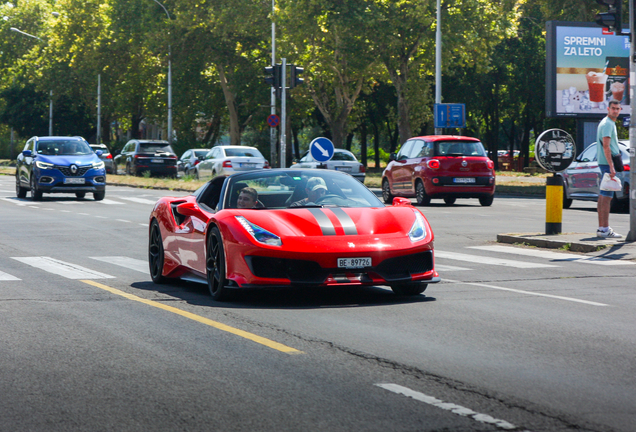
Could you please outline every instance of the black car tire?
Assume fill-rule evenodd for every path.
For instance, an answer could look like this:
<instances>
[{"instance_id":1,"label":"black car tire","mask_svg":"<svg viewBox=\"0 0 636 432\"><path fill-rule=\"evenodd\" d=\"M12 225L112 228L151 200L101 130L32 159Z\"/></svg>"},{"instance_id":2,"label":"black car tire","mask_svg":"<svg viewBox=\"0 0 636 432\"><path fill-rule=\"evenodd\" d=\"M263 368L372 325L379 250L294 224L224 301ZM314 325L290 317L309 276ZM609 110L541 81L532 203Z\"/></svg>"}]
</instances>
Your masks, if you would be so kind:
<instances>
[{"instance_id":1,"label":"black car tire","mask_svg":"<svg viewBox=\"0 0 636 432\"><path fill-rule=\"evenodd\" d=\"M42 200L43 192L38 189L37 184L34 177L32 175L30 184L31 188L30 187L31 193L31 197L33 201L38 201Z\"/></svg>"},{"instance_id":2,"label":"black car tire","mask_svg":"<svg viewBox=\"0 0 636 432\"><path fill-rule=\"evenodd\" d=\"M487 195L489 196L480 197L479 200L481 206L491 206L494 200L494 195Z\"/></svg>"},{"instance_id":3,"label":"black car tire","mask_svg":"<svg viewBox=\"0 0 636 432\"><path fill-rule=\"evenodd\" d=\"M75 194L77 198L81 198L80 199L85 197L86 195L86 193L84 192L76 192Z\"/></svg>"},{"instance_id":4,"label":"black car tire","mask_svg":"<svg viewBox=\"0 0 636 432\"><path fill-rule=\"evenodd\" d=\"M424 283L418 284L406 284L392 285L391 288L394 293L399 296L413 296L418 295L422 293L426 290L428 284Z\"/></svg>"},{"instance_id":5,"label":"black car tire","mask_svg":"<svg viewBox=\"0 0 636 432\"><path fill-rule=\"evenodd\" d=\"M571 207L573 200L567 198L567 190L565 184L563 187L563 209L568 209Z\"/></svg>"},{"instance_id":6,"label":"black car tire","mask_svg":"<svg viewBox=\"0 0 636 432\"><path fill-rule=\"evenodd\" d=\"M230 289L226 288L227 281L225 271L225 256L222 238L218 227L213 227L208 236L206 254L206 269L209 292L214 299L218 301L225 301L229 299L231 294Z\"/></svg>"},{"instance_id":7,"label":"black car tire","mask_svg":"<svg viewBox=\"0 0 636 432\"><path fill-rule=\"evenodd\" d=\"M19 178L17 176L16 178L16 194L18 198L25 198L29 189L27 188L22 187L20 184Z\"/></svg>"},{"instance_id":8,"label":"black car tire","mask_svg":"<svg viewBox=\"0 0 636 432\"><path fill-rule=\"evenodd\" d=\"M425 188L423 183L421 180L417 180L416 183L415 190L416 188L416 201L418 205L422 206L426 206L430 204L430 202L431 198L426 194Z\"/></svg>"},{"instance_id":9,"label":"black car tire","mask_svg":"<svg viewBox=\"0 0 636 432\"><path fill-rule=\"evenodd\" d=\"M445 197L444 200L445 204L448 205L453 205L456 201L456 197Z\"/></svg>"},{"instance_id":10,"label":"black car tire","mask_svg":"<svg viewBox=\"0 0 636 432\"><path fill-rule=\"evenodd\" d=\"M382 183L382 196L385 204L391 204L393 200L394 196L391 194L389 181L385 178Z\"/></svg>"},{"instance_id":11,"label":"black car tire","mask_svg":"<svg viewBox=\"0 0 636 432\"><path fill-rule=\"evenodd\" d=\"M131 165L128 163L126 166L125 170L125 174L128 175L132 176L133 175Z\"/></svg>"},{"instance_id":12,"label":"black car tire","mask_svg":"<svg viewBox=\"0 0 636 432\"><path fill-rule=\"evenodd\" d=\"M149 239L148 254L149 269L152 281L156 284L164 284L167 280L162 274L164 263L164 252L161 231L158 223L156 219L152 220Z\"/></svg>"},{"instance_id":13,"label":"black car tire","mask_svg":"<svg viewBox=\"0 0 636 432\"><path fill-rule=\"evenodd\" d=\"M105 195L105 191L101 191L97 192L94 192L93 195L95 201L100 201L104 199Z\"/></svg>"}]
</instances>

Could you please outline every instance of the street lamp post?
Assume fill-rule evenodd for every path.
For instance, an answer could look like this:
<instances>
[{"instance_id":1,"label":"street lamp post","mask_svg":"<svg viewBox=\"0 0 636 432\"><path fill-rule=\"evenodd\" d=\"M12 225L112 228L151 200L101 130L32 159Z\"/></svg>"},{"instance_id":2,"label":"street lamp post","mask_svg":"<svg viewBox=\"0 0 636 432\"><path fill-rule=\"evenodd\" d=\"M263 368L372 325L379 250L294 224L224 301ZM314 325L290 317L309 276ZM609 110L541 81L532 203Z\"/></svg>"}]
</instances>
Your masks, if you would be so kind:
<instances>
[{"instance_id":1,"label":"street lamp post","mask_svg":"<svg viewBox=\"0 0 636 432\"><path fill-rule=\"evenodd\" d=\"M168 75L167 79L168 93L168 143L172 144L173 129L172 120L172 83L171 60L171 45L169 45L168 60ZM156 3L163 9L167 16L168 20L171 19L170 15L164 5L157 0L152 0Z\"/></svg>"}]
</instances>

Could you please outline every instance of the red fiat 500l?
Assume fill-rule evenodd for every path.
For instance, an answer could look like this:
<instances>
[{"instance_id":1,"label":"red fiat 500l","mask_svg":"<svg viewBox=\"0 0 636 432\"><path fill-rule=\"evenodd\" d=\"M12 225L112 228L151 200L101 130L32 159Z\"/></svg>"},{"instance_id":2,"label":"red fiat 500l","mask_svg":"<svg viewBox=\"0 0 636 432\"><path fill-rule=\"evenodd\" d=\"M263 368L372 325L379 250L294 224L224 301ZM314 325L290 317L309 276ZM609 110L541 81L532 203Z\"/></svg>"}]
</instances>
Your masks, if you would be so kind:
<instances>
[{"instance_id":1,"label":"red fiat 500l","mask_svg":"<svg viewBox=\"0 0 636 432\"><path fill-rule=\"evenodd\" d=\"M395 196L416 198L418 205L428 205L433 197L443 199L450 206L459 198L478 198L481 206L490 206L493 201L495 189L495 174L493 161L489 159L481 142L477 138L447 135L414 137L405 142L397 155L392 154L388 165L382 174L382 192L385 203L389 204Z\"/></svg>"}]
</instances>

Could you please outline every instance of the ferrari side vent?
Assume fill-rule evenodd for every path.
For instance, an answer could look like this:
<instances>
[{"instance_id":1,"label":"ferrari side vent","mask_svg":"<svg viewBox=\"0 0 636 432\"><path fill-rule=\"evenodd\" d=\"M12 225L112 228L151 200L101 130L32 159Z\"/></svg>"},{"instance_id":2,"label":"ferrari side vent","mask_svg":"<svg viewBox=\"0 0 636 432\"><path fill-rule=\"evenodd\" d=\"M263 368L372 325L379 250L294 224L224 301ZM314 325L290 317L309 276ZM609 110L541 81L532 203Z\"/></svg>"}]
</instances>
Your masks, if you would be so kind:
<instances>
[{"instance_id":1,"label":"ferrari side vent","mask_svg":"<svg viewBox=\"0 0 636 432\"><path fill-rule=\"evenodd\" d=\"M433 269L433 259L431 250L425 252L392 258L387 259L382 262L376 267L375 271L387 281L398 280L410 277L413 274L424 273Z\"/></svg>"},{"instance_id":2,"label":"ferrari side vent","mask_svg":"<svg viewBox=\"0 0 636 432\"><path fill-rule=\"evenodd\" d=\"M291 283L304 284L321 284L329 274L317 263L312 261L274 258L257 256L247 256L245 258L251 272L257 277L268 278L289 279Z\"/></svg>"}]
</instances>

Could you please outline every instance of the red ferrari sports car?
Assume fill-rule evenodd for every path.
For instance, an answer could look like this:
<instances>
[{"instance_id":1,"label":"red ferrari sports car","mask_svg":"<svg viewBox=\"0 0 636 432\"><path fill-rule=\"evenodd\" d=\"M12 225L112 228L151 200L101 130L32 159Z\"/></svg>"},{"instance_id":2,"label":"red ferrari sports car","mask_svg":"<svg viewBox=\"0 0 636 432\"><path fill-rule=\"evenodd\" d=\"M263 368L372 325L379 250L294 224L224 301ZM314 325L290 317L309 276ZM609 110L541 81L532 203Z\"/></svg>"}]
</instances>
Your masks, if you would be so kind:
<instances>
[{"instance_id":1,"label":"red ferrari sports car","mask_svg":"<svg viewBox=\"0 0 636 432\"><path fill-rule=\"evenodd\" d=\"M397 295L416 295L422 293L429 283L440 282L440 277L434 268L433 233L424 215L405 198L395 198L392 206L385 206L371 191L350 175L332 170L269 169L253 171L214 178L188 197L162 197L155 205L150 216L149 233L149 263L152 280L156 283L163 283L173 277L207 283L213 299L225 301L236 289L389 285Z\"/></svg>"}]
</instances>

